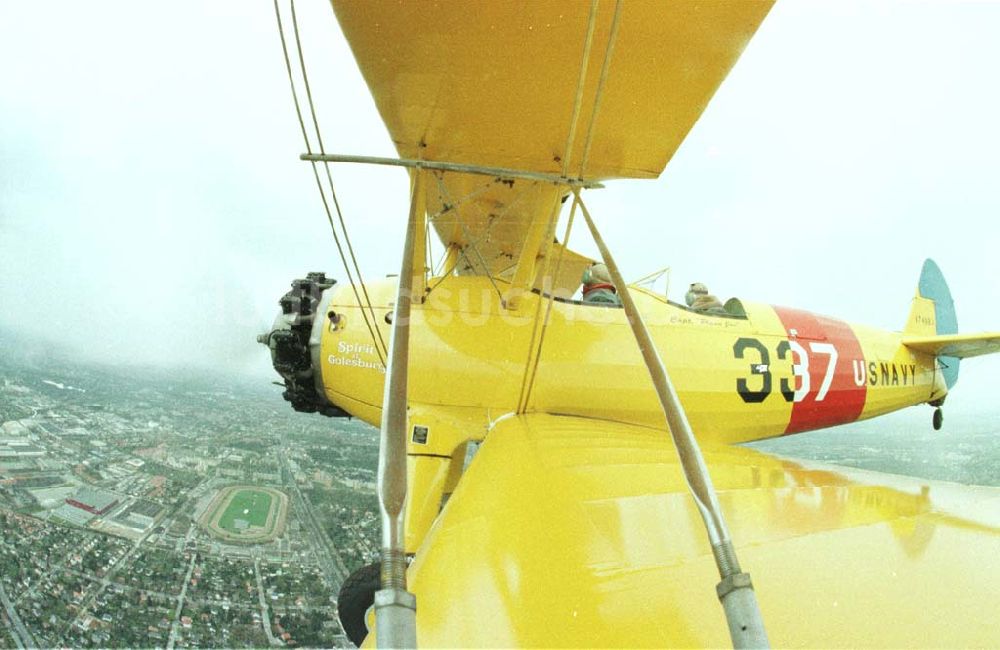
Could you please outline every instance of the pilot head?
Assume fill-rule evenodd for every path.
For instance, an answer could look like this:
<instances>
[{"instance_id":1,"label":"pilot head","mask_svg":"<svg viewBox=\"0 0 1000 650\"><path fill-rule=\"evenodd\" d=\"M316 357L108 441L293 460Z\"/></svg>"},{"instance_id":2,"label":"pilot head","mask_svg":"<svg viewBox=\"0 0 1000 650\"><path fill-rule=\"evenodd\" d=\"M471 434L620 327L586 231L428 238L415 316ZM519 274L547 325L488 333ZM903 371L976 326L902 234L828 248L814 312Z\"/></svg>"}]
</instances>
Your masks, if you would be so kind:
<instances>
[{"instance_id":1,"label":"pilot head","mask_svg":"<svg viewBox=\"0 0 1000 650\"><path fill-rule=\"evenodd\" d=\"M609 272L605 264L601 263L594 263L584 271L582 281L584 285L603 284L612 284Z\"/></svg>"},{"instance_id":2,"label":"pilot head","mask_svg":"<svg viewBox=\"0 0 1000 650\"><path fill-rule=\"evenodd\" d=\"M688 306L692 306L696 299L700 296L707 295L708 291L707 286L699 282L691 283L690 287L685 296L685 301Z\"/></svg>"}]
</instances>

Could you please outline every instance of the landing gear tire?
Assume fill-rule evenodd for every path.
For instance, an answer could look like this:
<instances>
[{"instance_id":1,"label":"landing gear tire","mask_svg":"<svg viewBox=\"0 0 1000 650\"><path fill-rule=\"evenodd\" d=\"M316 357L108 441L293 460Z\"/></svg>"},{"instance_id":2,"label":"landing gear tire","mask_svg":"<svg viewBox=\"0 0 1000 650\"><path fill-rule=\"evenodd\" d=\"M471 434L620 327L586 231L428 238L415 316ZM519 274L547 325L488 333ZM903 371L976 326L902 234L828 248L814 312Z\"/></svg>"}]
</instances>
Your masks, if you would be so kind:
<instances>
[{"instance_id":1,"label":"landing gear tire","mask_svg":"<svg viewBox=\"0 0 1000 650\"><path fill-rule=\"evenodd\" d=\"M366 613L374 604L374 594L380 587L380 576L381 568L380 563L373 563L362 567L351 574L343 584L338 595L338 610L341 626L348 637L356 646L360 647L368 633Z\"/></svg>"},{"instance_id":2,"label":"landing gear tire","mask_svg":"<svg viewBox=\"0 0 1000 650\"><path fill-rule=\"evenodd\" d=\"M933 429L936 431L941 429L943 422L943 413L941 408L936 408L933 413L932 420Z\"/></svg>"}]
</instances>

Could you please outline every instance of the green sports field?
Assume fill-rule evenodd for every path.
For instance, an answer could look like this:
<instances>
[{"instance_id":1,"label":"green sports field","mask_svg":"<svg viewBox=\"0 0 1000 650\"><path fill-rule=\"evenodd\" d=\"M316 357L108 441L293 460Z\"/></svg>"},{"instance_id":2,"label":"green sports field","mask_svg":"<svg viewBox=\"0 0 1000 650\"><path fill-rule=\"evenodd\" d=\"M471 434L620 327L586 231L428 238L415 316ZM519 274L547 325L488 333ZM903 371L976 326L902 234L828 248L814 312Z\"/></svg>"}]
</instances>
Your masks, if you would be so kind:
<instances>
[{"instance_id":1,"label":"green sports field","mask_svg":"<svg viewBox=\"0 0 1000 650\"><path fill-rule=\"evenodd\" d=\"M239 519L246 520L252 527L261 527L265 525L273 496L263 491L247 489L238 491L233 497L219 521L218 527L236 533L240 531L235 525L235 521Z\"/></svg>"}]
</instances>

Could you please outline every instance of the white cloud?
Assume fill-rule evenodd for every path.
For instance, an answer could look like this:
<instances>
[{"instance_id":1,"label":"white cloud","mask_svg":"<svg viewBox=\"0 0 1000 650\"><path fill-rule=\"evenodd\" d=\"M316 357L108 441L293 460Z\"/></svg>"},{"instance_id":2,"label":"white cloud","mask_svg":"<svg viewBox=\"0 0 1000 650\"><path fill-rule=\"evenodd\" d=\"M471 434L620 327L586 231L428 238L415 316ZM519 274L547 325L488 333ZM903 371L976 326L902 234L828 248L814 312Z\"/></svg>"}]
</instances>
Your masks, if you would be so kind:
<instances>
[{"instance_id":1,"label":"white cloud","mask_svg":"<svg viewBox=\"0 0 1000 650\"><path fill-rule=\"evenodd\" d=\"M296 159L303 150L270 3L66 3L4 3L0 14L0 231L0 322L123 359L220 365L260 352L251 341L291 279L314 269L343 277L309 167ZM935 256L952 284L963 330L995 329L1000 322L994 282L1000 271L995 250L1000 199L993 190L1000 147L1000 98L994 82L1000 5L988 3L779 2L738 65L659 181L613 183L588 199L630 278L671 265L675 298L689 281L704 280L720 295L789 304L889 328L901 326L923 257ZM392 156L392 147L326 2L298 3L310 75L328 150ZM365 275L395 272L405 216L406 180L401 171L336 166L333 173ZM579 229L573 240L593 253Z\"/></svg>"}]
</instances>

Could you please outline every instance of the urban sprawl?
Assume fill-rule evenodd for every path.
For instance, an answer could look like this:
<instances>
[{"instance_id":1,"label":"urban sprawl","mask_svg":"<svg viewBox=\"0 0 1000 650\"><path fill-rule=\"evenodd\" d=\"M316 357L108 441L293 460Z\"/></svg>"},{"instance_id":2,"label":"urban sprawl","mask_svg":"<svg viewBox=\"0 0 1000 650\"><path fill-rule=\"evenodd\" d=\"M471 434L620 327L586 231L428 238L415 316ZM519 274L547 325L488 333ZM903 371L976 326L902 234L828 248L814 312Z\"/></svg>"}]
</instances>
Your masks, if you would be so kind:
<instances>
[{"instance_id":1,"label":"urban sprawl","mask_svg":"<svg viewBox=\"0 0 1000 650\"><path fill-rule=\"evenodd\" d=\"M222 379L63 364L46 357L19 356L7 341L0 359L0 648L91 647L351 647L337 621L335 596L347 574L377 558L376 433L366 424L294 413L268 383L239 384Z\"/></svg>"}]
</instances>

